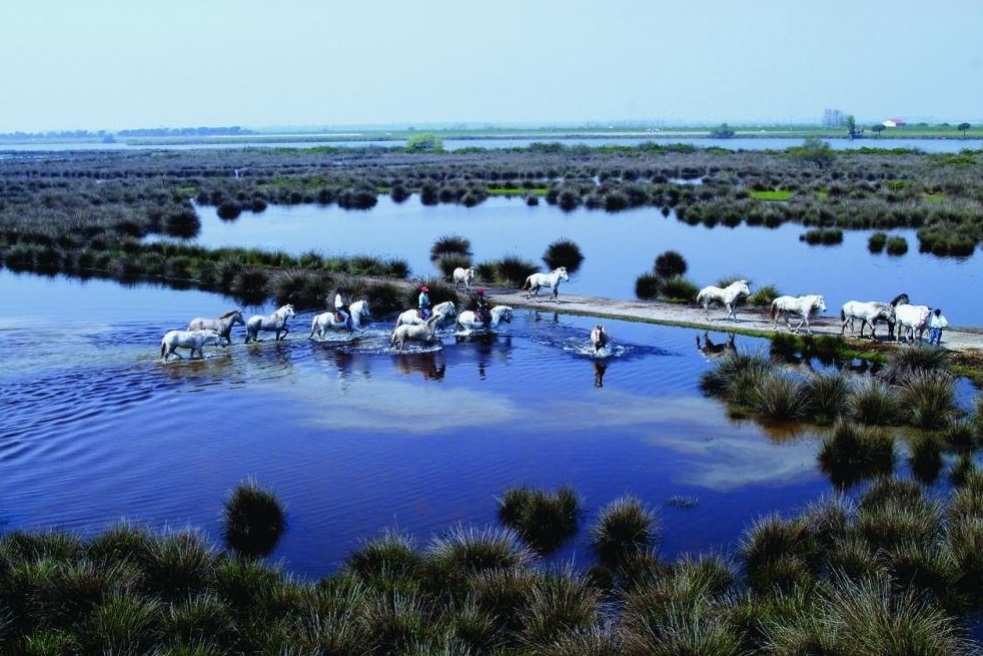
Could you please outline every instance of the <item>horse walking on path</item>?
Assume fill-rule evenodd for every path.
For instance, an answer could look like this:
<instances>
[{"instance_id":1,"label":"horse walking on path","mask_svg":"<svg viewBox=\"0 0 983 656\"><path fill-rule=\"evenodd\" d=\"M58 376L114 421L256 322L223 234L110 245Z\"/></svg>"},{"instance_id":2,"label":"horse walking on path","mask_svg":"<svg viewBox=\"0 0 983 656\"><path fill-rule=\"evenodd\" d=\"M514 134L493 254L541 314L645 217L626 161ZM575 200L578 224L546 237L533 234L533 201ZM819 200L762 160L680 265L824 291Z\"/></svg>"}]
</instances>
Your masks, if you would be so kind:
<instances>
[{"instance_id":1,"label":"horse walking on path","mask_svg":"<svg viewBox=\"0 0 983 656\"><path fill-rule=\"evenodd\" d=\"M709 316L709 306L715 302L725 306L727 310L727 318L736 320L736 305L739 299L748 297L751 293L746 280L736 280L724 288L711 285L701 289L696 298L697 304L703 307Z\"/></svg>"},{"instance_id":2,"label":"horse walking on path","mask_svg":"<svg viewBox=\"0 0 983 656\"><path fill-rule=\"evenodd\" d=\"M258 341L258 333L262 331L271 332L275 332L275 342L285 338L289 330L286 324L288 319L295 316L295 312L292 304L287 304L277 309L272 315L255 315L250 317L246 324L247 334L245 342Z\"/></svg>"},{"instance_id":3,"label":"horse walking on path","mask_svg":"<svg viewBox=\"0 0 983 656\"><path fill-rule=\"evenodd\" d=\"M928 320L932 310L926 305L913 305L905 303L898 305L895 309L897 328L896 341L910 341L914 343L917 334L918 341L922 340L924 333L928 326Z\"/></svg>"},{"instance_id":4,"label":"horse walking on path","mask_svg":"<svg viewBox=\"0 0 983 656\"><path fill-rule=\"evenodd\" d=\"M827 309L822 295L813 294L801 296L779 296L772 301L770 314L771 316L773 329L777 327L778 318L783 315L787 326L791 332L796 333L805 324L808 334L812 334L810 323L810 318ZM793 329L788 317L793 314L801 317L799 324Z\"/></svg>"},{"instance_id":5,"label":"horse walking on path","mask_svg":"<svg viewBox=\"0 0 983 656\"><path fill-rule=\"evenodd\" d=\"M177 347L190 349L190 359L194 359L196 350L200 358L204 358L203 347L207 345L215 345L219 343L220 335L217 331L210 329L196 329L192 330L173 330L166 332L161 341L161 352L160 359L166 362L171 354L183 359L182 355L176 351Z\"/></svg>"},{"instance_id":6,"label":"horse walking on path","mask_svg":"<svg viewBox=\"0 0 983 656\"><path fill-rule=\"evenodd\" d=\"M864 338L864 329L868 324L871 328L870 338L875 340L876 321L883 320L889 324L889 332L893 332L893 327L895 323L895 307L889 303L873 301L866 302L856 301L848 301L841 306L840 318L842 323L841 328L841 336L845 333L845 329L848 323L851 329L851 334L855 334L855 319L861 319L860 338Z\"/></svg>"},{"instance_id":7,"label":"horse walking on path","mask_svg":"<svg viewBox=\"0 0 983 656\"><path fill-rule=\"evenodd\" d=\"M471 284L474 280L476 276L476 270L472 267L465 268L463 267L458 267L453 271L452 278L456 289L463 283L466 292L470 291Z\"/></svg>"},{"instance_id":8,"label":"horse walking on path","mask_svg":"<svg viewBox=\"0 0 983 656\"><path fill-rule=\"evenodd\" d=\"M224 338L227 344L231 346L231 331L233 324L246 325L240 309L235 309L227 312L215 319L203 318L196 318L189 322L187 330L200 330L209 329L214 330L219 333L220 337Z\"/></svg>"},{"instance_id":9,"label":"horse walking on path","mask_svg":"<svg viewBox=\"0 0 983 656\"><path fill-rule=\"evenodd\" d=\"M560 280L569 281L569 276L565 266L561 266L548 273L535 273L528 276L522 288L523 291L528 291L526 298L530 298L539 294L539 290L544 287L553 289L551 299L558 302L558 285Z\"/></svg>"}]
</instances>

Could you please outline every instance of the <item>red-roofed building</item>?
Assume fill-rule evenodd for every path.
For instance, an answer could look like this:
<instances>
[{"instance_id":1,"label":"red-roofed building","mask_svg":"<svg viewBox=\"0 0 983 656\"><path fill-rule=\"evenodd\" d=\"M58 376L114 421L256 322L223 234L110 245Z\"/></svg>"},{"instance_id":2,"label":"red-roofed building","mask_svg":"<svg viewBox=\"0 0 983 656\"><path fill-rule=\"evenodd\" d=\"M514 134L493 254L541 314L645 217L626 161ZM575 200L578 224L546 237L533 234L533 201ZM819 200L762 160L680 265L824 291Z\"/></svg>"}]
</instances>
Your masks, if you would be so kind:
<instances>
[{"instance_id":1,"label":"red-roofed building","mask_svg":"<svg viewBox=\"0 0 983 656\"><path fill-rule=\"evenodd\" d=\"M896 118L890 118L883 121L882 125L886 127L900 127L906 124L903 119L894 117Z\"/></svg>"}]
</instances>

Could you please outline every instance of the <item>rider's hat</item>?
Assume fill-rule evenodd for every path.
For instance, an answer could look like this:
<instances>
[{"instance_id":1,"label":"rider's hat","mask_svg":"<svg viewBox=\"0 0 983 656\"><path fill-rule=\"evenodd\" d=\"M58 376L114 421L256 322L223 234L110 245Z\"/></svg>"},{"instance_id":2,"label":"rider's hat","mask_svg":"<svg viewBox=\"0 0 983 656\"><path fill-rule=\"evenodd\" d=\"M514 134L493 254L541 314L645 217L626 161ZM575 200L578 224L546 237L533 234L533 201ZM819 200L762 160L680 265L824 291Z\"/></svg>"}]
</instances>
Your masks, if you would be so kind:
<instances>
[{"instance_id":1,"label":"rider's hat","mask_svg":"<svg viewBox=\"0 0 983 656\"><path fill-rule=\"evenodd\" d=\"M476 293L477 293L478 296L483 296L484 294L484 290L483 288L479 288Z\"/></svg>"},{"instance_id":2,"label":"rider's hat","mask_svg":"<svg viewBox=\"0 0 983 656\"><path fill-rule=\"evenodd\" d=\"M421 286L420 290L423 292L429 292L429 291L428 287L424 285L425 286Z\"/></svg>"}]
</instances>

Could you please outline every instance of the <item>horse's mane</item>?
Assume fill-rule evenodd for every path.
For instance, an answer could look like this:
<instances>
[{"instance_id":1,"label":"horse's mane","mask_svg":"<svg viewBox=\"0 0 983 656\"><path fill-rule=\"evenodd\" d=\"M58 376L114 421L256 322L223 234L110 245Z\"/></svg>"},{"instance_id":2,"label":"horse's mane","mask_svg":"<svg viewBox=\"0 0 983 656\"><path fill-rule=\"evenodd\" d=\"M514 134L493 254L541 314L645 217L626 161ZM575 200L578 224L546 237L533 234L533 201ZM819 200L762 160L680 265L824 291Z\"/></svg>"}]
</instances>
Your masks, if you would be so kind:
<instances>
[{"instance_id":1,"label":"horse's mane","mask_svg":"<svg viewBox=\"0 0 983 656\"><path fill-rule=\"evenodd\" d=\"M240 312L241 311L237 309L233 309L233 310L228 311L218 317L220 319L225 319L231 317L236 314Z\"/></svg>"},{"instance_id":2,"label":"horse's mane","mask_svg":"<svg viewBox=\"0 0 983 656\"><path fill-rule=\"evenodd\" d=\"M891 301L889 305L896 306L901 303L905 303L905 304L909 303L909 298L906 293L902 293L897 296Z\"/></svg>"}]
</instances>

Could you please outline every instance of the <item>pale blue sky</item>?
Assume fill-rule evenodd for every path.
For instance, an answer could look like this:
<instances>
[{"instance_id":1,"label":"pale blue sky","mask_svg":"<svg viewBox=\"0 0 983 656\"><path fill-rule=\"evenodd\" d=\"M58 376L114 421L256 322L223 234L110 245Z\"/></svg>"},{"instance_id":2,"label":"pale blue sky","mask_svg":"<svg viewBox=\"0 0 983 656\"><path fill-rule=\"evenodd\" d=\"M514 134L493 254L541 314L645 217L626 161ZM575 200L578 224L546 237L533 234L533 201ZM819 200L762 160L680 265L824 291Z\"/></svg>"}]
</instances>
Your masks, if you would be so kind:
<instances>
[{"instance_id":1,"label":"pale blue sky","mask_svg":"<svg viewBox=\"0 0 983 656\"><path fill-rule=\"evenodd\" d=\"M608 123L639 120L655 124L819 121L825 108L839 109L865 124L896 116L913 121L983 122L983 3L978 0L825 0L586 1L500 0L491 4L456 0L171 0L163 3L138 0L35 0L3 3L0 20L0 132L207 126L343 126L357 124L423 125L433 123Z\"/></svg>"}]
</instances>

